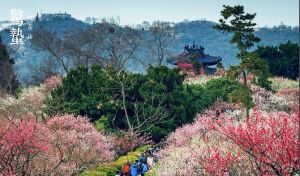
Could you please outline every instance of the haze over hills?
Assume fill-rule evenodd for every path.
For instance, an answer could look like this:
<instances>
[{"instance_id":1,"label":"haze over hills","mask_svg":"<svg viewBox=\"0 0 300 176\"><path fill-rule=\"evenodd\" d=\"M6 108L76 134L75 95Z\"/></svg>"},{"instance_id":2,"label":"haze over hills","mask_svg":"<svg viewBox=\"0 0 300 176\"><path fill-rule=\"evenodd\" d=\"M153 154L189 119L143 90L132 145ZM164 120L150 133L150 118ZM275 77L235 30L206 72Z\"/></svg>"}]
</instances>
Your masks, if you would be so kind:
<instances>
[{"instance_id":1,"label":"haze over hills","mask_svg":"<svg viewBox=\"0 0 300 176\"><path fill-rule=\"evenodd\" d=\"M185 21L178 23L174 23L173 26L175 33L175 40L177 41L171 44L169 49L174 56L181 53L184 45L189 44L191 45L194 42L201 45L205 48L205 53L215 56L219 56L223 58L222 64L226 67L237 64L239 61L235 58L237 51L236 46L229 43L232 34L224 34L211 27L217 23L203 20L198 20L196 21ZM45 29L57 33L58 36L62 36L67 32L71 30L83 29L92 25L92 24L78 20L67 14L56 15L54 14L43 14L38 21L33 22L33 26L41 26ZM18 73L19 79L25 84L30 76L29 68L30 69L29 65L33 65L43 61L44 59L48 57L46 52L36 50L31 44L28 39L24 44L25 45L12 55L16 62L15 67ZM257 45L276 45L287 42L289 40L295 43L299 43L299 27L295 27L285 26L284 24L270 28L258 28L255 33L262 41ZM11 39L9 35L9 26L5 26L6 28L1 31L2 38L5 44L9 45ZM132 64L127 68L132 71L141 71L136 64ZM23 33L29 34L28 27L28 23L25 21L22 27ZM149 59L144 55L140 53L140 57L145 60ZM142 29L136 28L142 32Z\"/></svg>"}]
</instances>

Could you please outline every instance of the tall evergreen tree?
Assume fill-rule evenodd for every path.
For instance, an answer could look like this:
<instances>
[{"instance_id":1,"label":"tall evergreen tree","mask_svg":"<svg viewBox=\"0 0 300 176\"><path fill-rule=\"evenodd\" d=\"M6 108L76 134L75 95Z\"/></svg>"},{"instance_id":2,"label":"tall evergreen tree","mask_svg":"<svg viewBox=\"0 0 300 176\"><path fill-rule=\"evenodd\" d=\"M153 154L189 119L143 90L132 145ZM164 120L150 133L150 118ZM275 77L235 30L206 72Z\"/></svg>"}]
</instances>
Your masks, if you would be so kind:
<instances>
[{"instance_id":1,"label":"tall evergreen tree","mask_svg":"<svg viewBox=\"0 0 300 176\"><path fill-rule=\"evenodd\" d=\"M253 34L255 30L254 27L257 24L252 22L256 15L255 13L253 14L245 13L244 11L244 7L240 5L235 6L231 6L223 5L224 9L221 12L222 17L219 21L219 24L215 25L214 28L221 31L226 32L233 33L233 36L230 42L236 44L238 49L239 49L239 53L237 55L238 58L243 62L244 59L248 49L253 46L255 45L253 44L260 41L260 39ZM246 72L247 71L243 70L244 83L246 86Z\"/></svg>"},{"instance_id":2,"label":"tall evergreen tree","mask_svg":"<svg viewBox=\"0 0 300 176\"><path fill-rule=\"evenodd\" d=\"M14 60L11 58L10 57L7 51L7 49L5 45L3 44L1 36L0 37L0 91L2 91L10 93L15 93L19 84L13 69Z\"/></svg>"}]
</instances>

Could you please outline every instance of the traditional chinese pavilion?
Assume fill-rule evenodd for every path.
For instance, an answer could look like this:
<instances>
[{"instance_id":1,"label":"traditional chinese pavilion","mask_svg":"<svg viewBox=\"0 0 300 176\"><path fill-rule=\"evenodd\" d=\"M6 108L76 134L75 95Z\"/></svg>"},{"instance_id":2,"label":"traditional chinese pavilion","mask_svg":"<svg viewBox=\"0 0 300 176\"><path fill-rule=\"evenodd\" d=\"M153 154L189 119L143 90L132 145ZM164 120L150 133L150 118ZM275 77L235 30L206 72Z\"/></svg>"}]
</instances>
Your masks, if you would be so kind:
<instances>
[{"instance_id":1,"label":"traditional chinese pavilion","mask_svg":"<svg viewBox=\"0 0 300 176\"><path fill-rule=\"evenodd\" d=\"M176 65L180 63L190 63L190 59L192 58L196 58L196 60L200 62L205 69L206 73L211 74L213 74L216 70L216 64L217 64L222 61L222 58L221 57L211 56L207 54L204 53L204 47L200 45L196 45L194 42L192 46L186 45L185 44L183 53L179 54L176 58L170 61L171 60L167 61L171 64Z\"/></svg>"}]
</instances>

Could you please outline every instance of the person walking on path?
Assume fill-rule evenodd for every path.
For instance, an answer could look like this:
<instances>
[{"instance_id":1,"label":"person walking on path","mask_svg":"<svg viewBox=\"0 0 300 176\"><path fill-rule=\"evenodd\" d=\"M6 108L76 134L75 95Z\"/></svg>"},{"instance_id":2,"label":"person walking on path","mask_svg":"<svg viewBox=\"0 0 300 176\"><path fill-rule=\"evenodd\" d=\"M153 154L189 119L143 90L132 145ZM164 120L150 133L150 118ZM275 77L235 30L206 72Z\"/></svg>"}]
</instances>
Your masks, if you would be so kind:
<instances>
[{"instance_id":1,"label":"person walking on path","mask_svg":"<svg viewBox=\"0 0 300 176\"><path fill-rule=\"evenodd\" d=\"M150 169L153 168L154 164L154 158L151 156L150 155L147 159L147 165Z\"/></svg>"},{"instance_id":2,"label":"person walking on path","mask_svg":"<svg viewBox=\"0 0 300 176\"><path fill-rule=\"evenodd\" d=\"M130 171L130 165L129 161L126 161L125 165L123 166L123 170L124 176L128 176Z\"/></svg>"},{"instance_id":3,"label":"person walking on path","mask_svg":"<svg viewBox=\"0 0 300 176\"><path fill-rule=\"evenodd\" d=\"M137 176L138 174L138 166L137 162L134 162L130 167L130 172L131 176Z\"/></svg>"},{"instance_id":4,"label":"person walking on path","mask_svg":"<svg viewBox=\"0 0 300 176\"><path fill-rule=\"evenodd\" d=\"M147 164L147 158L144 153L140 155L138 160L140 163L144 163Z\"/></svg>"}]
</instances>

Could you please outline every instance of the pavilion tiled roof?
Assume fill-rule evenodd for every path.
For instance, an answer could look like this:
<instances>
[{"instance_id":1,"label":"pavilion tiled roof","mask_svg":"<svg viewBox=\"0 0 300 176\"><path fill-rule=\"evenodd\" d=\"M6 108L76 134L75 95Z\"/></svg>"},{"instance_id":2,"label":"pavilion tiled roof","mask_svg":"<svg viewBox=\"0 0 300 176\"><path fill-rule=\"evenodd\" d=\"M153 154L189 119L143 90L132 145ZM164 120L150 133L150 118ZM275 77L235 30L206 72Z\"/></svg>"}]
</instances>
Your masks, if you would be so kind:
<instances>
[{"instance_id":1,"label":"pavilion tiled roof","mask_svg":"<svg viewBox=\"0 0 300 176\"><path fill-rule=\"evenodd\" d=\"M190 48L189 45L185 45L184 50L185 51L181 54L176 58L175 58L168 60L168 63L175 65L177 65L178 59L179 58L186 58L183 60L189 60L189 58L191 55L198 54L199 56L199 58L197 60L202 64L207 66L211 65L215 65L223 59L221 57L211 56L207 54L204 54L204 47L193 44Z\"/></svg>"}]
</instances>

